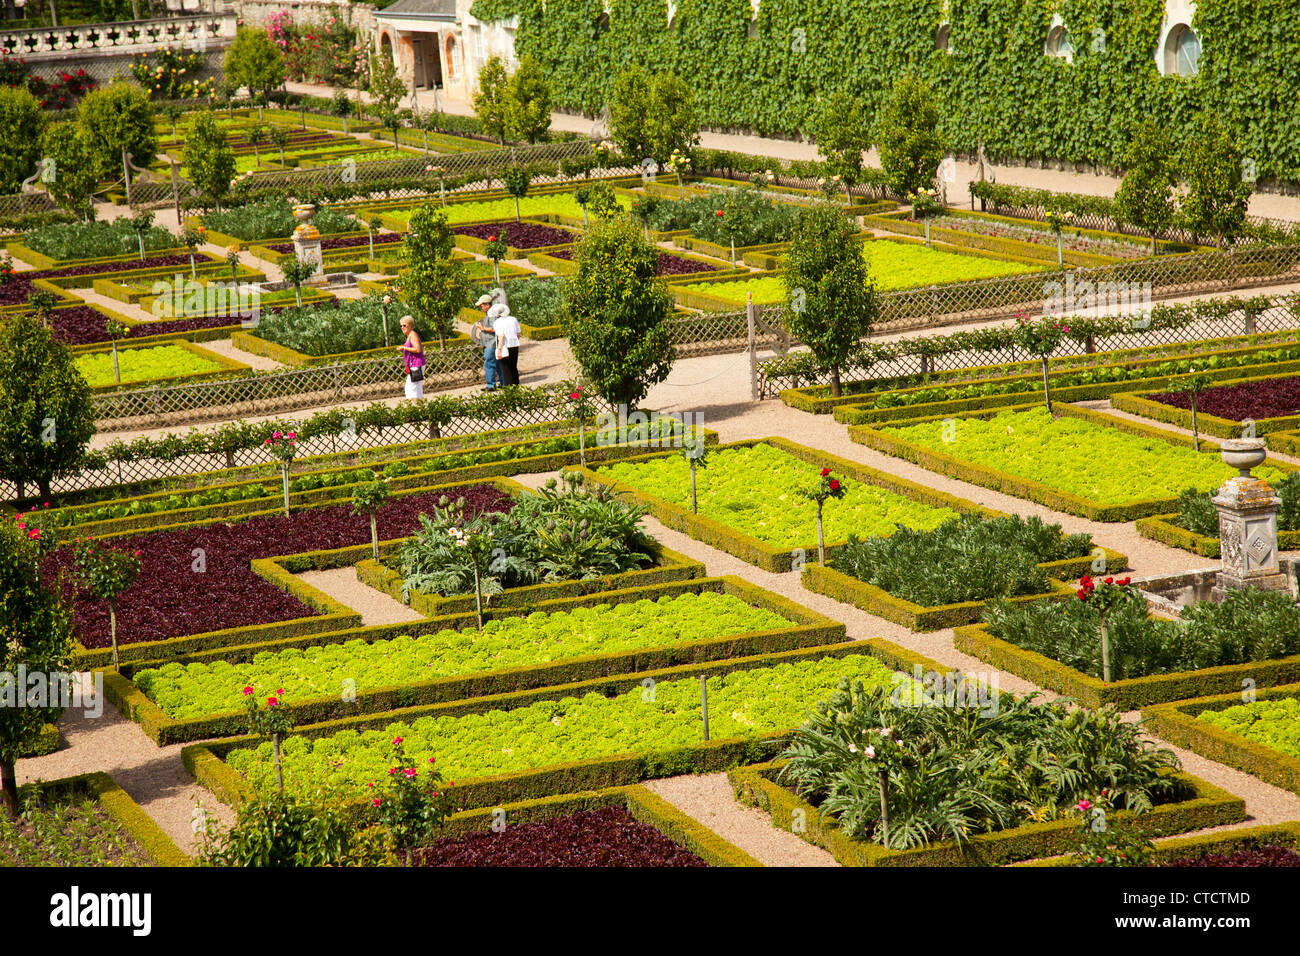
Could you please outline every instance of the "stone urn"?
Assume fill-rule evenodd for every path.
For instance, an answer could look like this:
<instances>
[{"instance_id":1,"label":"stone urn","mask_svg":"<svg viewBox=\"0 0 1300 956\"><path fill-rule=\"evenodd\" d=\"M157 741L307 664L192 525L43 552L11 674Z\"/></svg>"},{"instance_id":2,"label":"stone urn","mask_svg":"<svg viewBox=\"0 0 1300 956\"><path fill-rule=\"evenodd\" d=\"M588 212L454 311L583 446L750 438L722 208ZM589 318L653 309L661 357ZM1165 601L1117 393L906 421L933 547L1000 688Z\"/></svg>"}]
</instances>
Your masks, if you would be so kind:
<instances>
[{"instance_id":1,"label":"stone urn","mask_svg":"<svg viewBox=\"0 0 1300 956\"><path fill-rule=\"evenodd\" d=\"M1231 439L1223 441L1220 447L1220 454L1223 461L1232 467L1237 468L1241 477L1250 478L1251 469L1263 463L1267 455L1266 442L1259 438Z\"/></svg>"},{"instance_id":2,"label":"stone urn","mask_svg":"<svg viewBox=\"0 0 1300 956\"><path fill-rule=\"evenodd\" d=\"M299 220L299 224L294 230L292 237L295 257L310 262L315 266L313 277L323 274L323 259L320 231L310 222L317 210L317 205L310 203L302 203L294 206L292 210L294 217Z\"/></svg>"}]
</instances>

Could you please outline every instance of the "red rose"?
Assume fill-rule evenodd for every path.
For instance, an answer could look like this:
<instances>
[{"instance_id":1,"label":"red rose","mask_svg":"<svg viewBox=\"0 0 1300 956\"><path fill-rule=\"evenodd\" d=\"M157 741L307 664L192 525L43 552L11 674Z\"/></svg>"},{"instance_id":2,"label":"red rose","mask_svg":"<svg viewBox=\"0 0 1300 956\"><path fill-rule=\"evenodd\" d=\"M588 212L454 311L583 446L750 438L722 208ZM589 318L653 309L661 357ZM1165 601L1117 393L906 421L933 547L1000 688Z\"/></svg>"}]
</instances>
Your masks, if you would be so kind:
<instances>
[{"instance_id":1,"label":"red rose","mask_svg":"<svg viewBox=\"0 0 1300 956\"><path fill-rule=\"evenodd\" d=\"M720 209L715 212L716 217L721 218L724 216L724 211Z\"/></svg>"},{"instance_id":2,"label":"red rose","mask_svg":"<svg viewBox=\"0 0 1300 956\"><path fill-rule=\"evenodd\" d=\"M1104 583L1109 584L1115 583L1113 577L1107 577L1104 579Z\"/></svg>"},{"instance_id":3,"label":"red rose","mask_svg":"<svg viewBox=\"0 0 1300 956\"><path fill-rule=\"evenodd\" d=\"M487 238L489 242L495 242L497 237L495 235L491 235Z\"/></svg>"},{"instance_id":4,"label":"red rose","mask_svg":"<svg viewBox=\"0 0 1300 956\"><path fill-rule=\"evenodd\" d=\"M832 492L838 491L840 487L840 482L836 479L831 479L829 483L829 487Z\"/></svg>"},{"instance_id":5,"label":"red rose","mask_svg":"<svg viewBox=\"0 0 1300 956\"><path fill-rule=\"evenodd\" d=\"M823 478L829 476L830 472L829 468L823 468L820 473Z\"/></svg>"}]
</instances>

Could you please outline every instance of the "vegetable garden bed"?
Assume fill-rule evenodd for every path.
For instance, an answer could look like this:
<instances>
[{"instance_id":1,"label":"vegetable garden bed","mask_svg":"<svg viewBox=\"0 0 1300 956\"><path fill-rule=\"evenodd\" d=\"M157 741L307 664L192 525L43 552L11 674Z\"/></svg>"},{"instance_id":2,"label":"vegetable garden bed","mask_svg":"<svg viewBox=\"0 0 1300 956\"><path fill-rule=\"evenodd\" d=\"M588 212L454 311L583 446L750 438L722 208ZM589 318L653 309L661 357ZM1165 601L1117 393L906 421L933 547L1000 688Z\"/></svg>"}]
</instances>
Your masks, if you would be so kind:
<instances>
[{"instance_id":1,"label":"vegetable garden bed","mask_svg":"<svg viewBox=\"0 0 1300 956\"><path fill-rule=\"evenodd\" d=\"M670 452L634 457L620 463L584 471L598 481L643 502L662 523L768 571L789 571L801 555L816 555L815 504L798 498L798 487L816 485L818 469L827 467L846 481L846 499L829 502L825 510L825 536L828 554L841 547L850 533L865 535L887 534L900 523L915 528L933 528L963 511L986 511L978 505L811 448L775 437L720 445L697 477L700 514L690 512L689 466L680 453Z\"/></svg>"},{"instance_id":2,"label":"vegetable garden bed","mask_svg":"<svg viewBox=\"0 0 1300 956\"><path fill-rule=\"evenodd\" d=\"M1221 438L1239 438L1249 423L1257 436L1300 428L1300 375L1284 376L1270 375L1236 379L1202 390L1197 396L1197 427L1200 433ZM1117 409L1188 429L1192 428L1191 399L1189 393L1144 391L1115 394L1111 404Z\"/></svg>"},{"instance_id":3,"label":"vegetable garden bed","mask_svg":"<svg viewBox=\"0 0 1300 956\"><path fill-rule=\"evenodd\" d=\"M651 778L713 771L770 757L806 709L849 676L886 687L908 678L894 674L890 665L938 667L935 663L882 640L862 641L605 678L517 693L412 708L381 714L299 727L282 746L287 790L315 789L319 780L331 796L365 801L366 784L386 772L389 741L401 735L406 752L418 763L436 754L441 772L453 779L464 808L493 807L503 802L632 783ZM184 747L181 758L200 782L225 802L235 802L265 788L270 778L270 745L248 736ZM704 741L699 701L701 675L708 679L712 737ZM348 753L347 764L337 765L334 753Z\"/></svg>"},{"instance_id":4,"label":"vegetable garden bed","mask_svg":"<svg viewBox=\"0 0 1300 956\"><path fill-rule=\"evenodd\" d=\"M913 462L929 470L1096 521L1111 522L1128 521L1176 508L1177 493L1188 487L1212 490L1236 472L1217 457L1218 446L1204 440L1201 453L1193 452L1190 438L1057 402L1055 420L1040 406L1014 406L985 414L971 413L955 418L929 417L899 426L850 426L851 440ZM1295 467L1271 461L1257 470L1260 477L1275 479ZM1132 480L1145 481L1145 487L1135 491ZM1116 462L1125 462L1125 474L1117 472Z\"/></svg>"},{"instance_id":5,"label":"vegetable garden bed","mask_svg":"<svg viewBox=\"0 0 1300 956\"><path fill-rule=\"evenodd\" d=\"M826 814L774 780L782 765L781 761L730 770L728 776L740 801L770 814L773 826L795 833L832 854L844 866L990 866L1071 851L1079 843L1079 823L1077 819L1035 823L996 832L972 835L964 848L948 841L908 850L896 850L849 837L838 826L834 817ZM1152 837L1236 823L1246 818L1244 800L1187 773L1173 774L1182 786L1183 799L1158 805L1143 815L1120 810L1110 818L1128 823L1135 831Z\"/></svg>"},{"instance_id":6,"label":"vegetable garden bed","mask_svg":"<svg viewBox=\"0 0 1300 956\"><path fill-rule=\"evenodd\" d=\"M1187 748L1204 757L1250 774L1269 784L1300 794L1300 742L1295 733L1300 724L1300 683L1262 689L1248 697L1238 682L1233 692L1154 706L1143 710L1143 717L1154 732L1175 745ZM1209 714L1216 723L1202 717ZM1245 727L1246 733L1234 732Z\"/></svg>"},{"instance_id":7,"label":"vegetable garden bed","mask_svg":"<svg viewBox=\"0 0 1300 956\"><path fill-rule=\"evenodd\" d=\"M844 625L734 577L692 579L599 592L485 611L485 629L479 633L473 611L402 625L350 628L286 646L268 642L238 649L236 659L206 654L167 663L147 661L126 665L121 676L108 672L105 687L110 699L160 745L245 733L248 721L239 688L284 689L287 710L299 724L312 724L407 708L543 689L597 679L825 646L845 640ZM342 700L336 688L342 679L352 680L353 699Z\"/></svg>"},{"instance_id":8,"label":"vegetable garden bed","mask_svg":"<svg viewBox=\"0 0 1300 956\"><path fill-rule=\"evenodd\" d=\"M142 384L165 384L199 381L234 371L247 371L250 366L183 340L176 340L162 344L118 347L116 353L121 382L115 379L113 352L102 348L95 351L79 351L75 357L76 368L95 392L104 392L127 386L138 387Z\"/></svg>"}]
</instances>

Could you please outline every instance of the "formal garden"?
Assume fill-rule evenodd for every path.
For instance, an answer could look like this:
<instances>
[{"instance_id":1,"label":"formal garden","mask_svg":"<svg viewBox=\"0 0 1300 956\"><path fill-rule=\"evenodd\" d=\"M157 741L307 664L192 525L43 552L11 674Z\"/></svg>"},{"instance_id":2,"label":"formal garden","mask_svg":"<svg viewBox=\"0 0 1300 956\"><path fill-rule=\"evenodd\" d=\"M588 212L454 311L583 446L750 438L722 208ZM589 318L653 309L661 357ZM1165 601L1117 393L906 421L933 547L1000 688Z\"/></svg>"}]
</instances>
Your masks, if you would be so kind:
<instances>
[{"instance_id":1,"label":"formal garden","mask_svg":"<svg viewBox=\"0 0 1300 956\"><path fill-rule=\"evenodd\" d=\"M557 58L533 8L477 0L482 25L516 17L518 58L487 57L465 103L434 106L353 19L308 24L286 11L239 25L214 75L200 55L162 45L115 78L47 81L16 60L0 76L0 594L0 865L63 867L1004 867L1242 867L1300 866L1300 226L1250 212L1266 192L1250 164L1293 186L1288 159L1253 153L1260 131L1187 95L1177 127L1129 117L1108 143L1084 149L1033 110L1020 139L998 118L975 143L964 59L889 70L871 92L792 90L789 118L743 102L690 59L647 67L624 59L598 98L585 51ZM1041 187L1023 159L1077 161L1081 150L1115 176L1087 179L1096 194ZM82 23L97 13L32 4L24 18ZM766 152L758 133L808 137ZM745 149L706 148L723 131ZM38 693L12 676L48 674Z\"/></svg>"}]
</instances>

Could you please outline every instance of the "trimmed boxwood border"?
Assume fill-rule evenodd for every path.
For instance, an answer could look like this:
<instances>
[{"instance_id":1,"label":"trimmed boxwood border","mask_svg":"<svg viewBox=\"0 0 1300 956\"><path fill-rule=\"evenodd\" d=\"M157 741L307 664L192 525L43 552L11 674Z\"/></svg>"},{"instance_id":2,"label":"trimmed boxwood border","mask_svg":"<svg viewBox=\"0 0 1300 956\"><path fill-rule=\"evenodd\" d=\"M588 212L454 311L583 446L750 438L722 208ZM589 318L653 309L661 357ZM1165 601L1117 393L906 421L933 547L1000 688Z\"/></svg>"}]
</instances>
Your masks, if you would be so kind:
<instances>
[{"instance_id":1,"label":"trimmed boxwood border","mask_svg":"<svg viewBox=\"0 0 1300 956\"><path fill-rule=\"evenodd\" d=\"M1072 851L1078 843L1079 821L1071 819L1032 824L972 837L965 852L950 840L908 850L892 850L847 836L836 826L833 819L773 780L784 762L775 762L729 770L728 775L738 800L770 814L773 826L796 833L808 842L826 849L843 866L989 866ZM1121 810L1112 818L1132 823L1134 830L1149 836L1172 834L1236 823L1246 819L1245 800L1182 771L1172 775L1188 788L1189 798L1157 806L1143 815ZM796 810L802 814L802 829L793 830L791 822Z\"/></svg>"},{"instance_id":2,"label":"trimmed boxwood border","mask_svg":"<svg viewBox=\"0 0 1300 956\"><path fill-rule=\"evenodd\" d=\"M876 450L914 463L930 471L1046 506L1051 509L1100 522L1125 522L1165 512L1177 507L1177 497L1146 499L1119 504L1105 504L1032 480L1018 477L985 465L977 464L888 434L866 425L855 425L848 428L851 440ZM1074 417L1143 437L1157 439L1173 445L1190 447L1192 438L1064 403L1055 403L1053 409L1058 416ZM1019 412L1041 407L1035 403L977 412L968 412L955 420L991 418L1004 411ZM1265 463L1281 471L1297 471L1296 466L1270 459ZM911 420L909 424L939 421L948 416L931 416ZM1202 450L1218 451L1217 443L1201 440Z\"/></svg>"},{"instance_id":3,"label":"trimmed boxwood border","mask_svg":"<svg viewBox=\"0 0 1300 956\"><path fill-rule=\"evenodd\" d=\"M91 521L58 527L78 529L79 534L95 537L132 531L154 530L159 524L172 525L180 522L213 520L253 512L263 513L282 506L282 493L278 490L269 496ZM393 492L435 484L459 484L492 478L557 470L578 460L580 451L575 450L520 457L437 471L421 472L389 479L389 489ZM349 483L290 493L290 507L316 506L347 503L357 483ZM387 459L387 465L398 461L417 462L450 455L485 451L518 445L522 440L542 442L555 438L576 436L576 432L561 433L442 451L425 450L423 454ZM248 468L202 473L212 481L203 484L207 489L276 482L279 476L272 473L259 477L225 481L215 480L222 476ZM591 446L587 451L588 460L620 459L640 449L634 445ZM323 468L300 472L297 476L345 472L379 465L378 460L330 468ZM118 504L143 499L165 498L177 493L176 488L111 499ZM90 510L104 506L107 502L100 500L57 510ZM717 433L701 428L706 444L717 444ZM402 445L385 446L395 452L402 450ZM370 453L379 449L362 449Z\"/></svg>"},{"instance_id":4,"label":"trimmed boxwood border","mask_svg":"<svg viewBox=\"0 0 1300 956\"><path fill-rule=\"evenodd\" d=\"M1209 854L1230 853L1253 846L1282 846L1293 850L1300 849L1300 823L1286 823L1255 826L1192 836L1168 838L1157 842L1148 859L1148 866L1157 866L1188 857L1199 858ZM1074 865L1071 857L1055 857L1020 865L1037 867L1057 867Z\"/></svg>"},{"instance_id":5,"label":"trimmed boxwood border","mask_svg":"<svg viewBox=\"0 0 1300 956\"><path fill-rule=\"evenodd\" d=\"M192 866L193 861L130 796L107 772L91 772L50 781L41 781L20 787L20 804L25 791L55 787L70 787L84 791L95 800L126 834L136 842L153 865L167 867Z\"/></svg>"},{"instance_id":6,"label":"trimmed boxwood border","mask_svg":"<svg viewBox=\"0 0 1300 956\"><path fill-rule=\"evenodd\" d=\"M446 819L439 833L440 838L461 836L490 830L496 821L504 819L508 825L515 826L552 820L582 811L616 807L624 809L640 822L652 826L673 842L683 847L714 867L762 867L762 863L640 784L577 793L563 794L521 801L494 808L481 808L459 812Z\"/></svg>"},{"instance_id":7,"label":"trimmed boxwood border","mask_svg":"<svg viewBox=\"0 0 1300 956\"><path fill-rule=\"evenodd\" d=\"M937 370L928 374L931 381L916 381L918 375L889 377L845 382L846 388L865 384L876 386L835 397L830 396L830 385L812 385L785 389L780 392L780 399L790 407L815 414L825 414L842 405L862 405L865 397L882 391L898 391L945 386L950 387L999 380L1036 377L1041 382L1041 370L1035 360ZM1103 351L1078 355L1060 355L1049 359L1050 374L1055 375L1113 366L1129 366L1141 363L1251 352L1292 343L1284 337L1291 335L1289 330ZM1128 390L1147 381L1169 381L1170 377L1151 380L1132 379L1119 383L1098 383L1118 385L1118 390ZM1238 375L1250 365L1224 370L1215 370L1206 374L1220 374L1226 371ZM1262 368L1285 368L1289 363L1276 363Z\"/></svg>"},{"instance_id":8,"label":"trimmed boxwood border","mask_svg":"<svg viewBox=\"0 0 1300 956\"><path fill-rule=\"evenodd\" d=\"M84 265L112 264L139 259L138 250L109 256L59 259L37 252L20 241L11 241L5 244L6 251L15 258L30 264L37 271L54 270ZM158 249L146 250L146 256L180 255L188 252L188 248L182 245Z\"/></svg>"},{"instance_id":9,"label":"trimmed boxwood border","mask_svg":"<svg viewBox=\"0 0 1300 956\"><path fill-rule=\"evenodd\" d=\"M1178 746L1184 747L1206 758L1252 775L1269 784L1300 794L1300 759L1196 719L1200 713L1209 710L1220 710L1243 704L1242 685L1238 682L1236 692L1197 698L1143 709L1142 715L1153 733ZM1257 701L1300 697L1300 682L1258 690L1254 696Z\"/></svg>"},{"instance_id":10,"label":"trimmed boxwood border","mask_svg":"<svg viewBox=\"0 0 1300 956\"><path fill-rule=\"evenodd\" d=\"M717 771L773 758L793 728L754 737L717 739L654 754L622 754L461 781L455 784L467 808L494 807L503 803L548 795L632 784L646 779ZM296 728L294 732L314 739L349 729L361 730L381 728L396 721L413 720L428 716L454 716L523 707L536 702L597 693L612 696L639 688L647 677L657 682L769 667L787 662L859 654L869 654L894 668L898 659L945 673L951 669L882 640L874 639L620 675L526 691L409 708ZM261 744L260 737L244 736L184 746L181 759L195 779L229 805L254 795L253 786L222 759L232 750ZM363 797L348 802L355 805L367 799Z\"/></svg>"},{"instance_id":11,"label":"trimmed boxwood border","mask_svg":"<svg viewBox=\"0 0 1300 956\"><path fill-rule=\"evenodd\" d=\"M816 554L816 542L790 548L775 548L731 526L691 511L612 479L591 468L578 468L584 475L619 492L627 494L647 507L650 513L665 525L767 571L781 573L792 569L794 558L791 552L797 550ZM778 437L768 437L721 444L714 451L751 447L760 444L770 445L812 464L828 467L850 479L889 490L923 504L938 508L950 508L960 512L976 512L992 517L1004 517L1004 514L971 502L834 455ZM627 458L624 463L636 464L674 455L679 452L669 451ZM826 546L827 555L832 554L848 542L830 542Z\"/></svg>"},{"instance_id":12,"label":"trimmed boxwood border","mask_svg":"<svg viewBox=\"0 0 1300 956\"><path fill-rule=\"evenodd\" d=\"M1131 710L1148 705L1188 699L1241 688L1243 680L1249 678L1258 686L1268 687L1300 680L1300 654L1280 658L1112 681L1108 684L1044 655L994 637L985 623L956 628L954 635L954 648L1045 688L1075 699L1083 706L1096 707L1114 703L1124 710Z\"/></svg>"},{"instance_id":13,"label":"trimmed boxwood border","mask_svg":"<svg viewBox=\"0 0 1300 956\"><path fill-rule=\"evenodd\" d=\"M545 613L707 591L734 595L749 604L777 612L791 622L790 627L722 636L683 643L643 647L631 651L584 656L367 690L348 703L333 695L291 701L287 709L299 724L314 724L411 707L506 694L598 679L613 674L626 674L831 645L845 641L844 625L735 577L709 578L560 599L486 614L488 620ZM248 715L241 708L201 718L172 719L128 678L150 665L146 662L129 668L126 675L104 672L106 695L123 714L140 723L146 735L160 745L245 733ZM411 633L413 628L388 625L378 628L360 628L343 635L329 635L328 643L360 639L370 641ZM466 613L420 622L419 631L429 633L448 628L459 630L477 626L473 613ZM274 649L264 644L258 652Z\"/></svg>"},{"instance_id":14,"label":"trimmed boxwood border","mask_svg":"<svg viewBox=\"0 0 1300 956\"><path fill-rule=\"evenodd\" d=\"M1176 512L1139 519L1136 523L1136 529L1141 535L1167 545L1189 551L1208 558L1217 558L1221 556L1221 540L1217 537L1205 536L1181 527L1176 522L1180 515ZM1278 550L1283 551L1300 549L1300 531L1279 530L1278 535Z\"/></svg>"},{"instance_id":15,"label":"trimmed boxwood border","mask_svg":"<svg viewBox=\"0 0 1300 956\"><path fill-rule=\"evenodd\" d=\"M24 759L50 755L57 751L62 742L62 738L60 732L55 724L46 723L41 728L37 735L35 742L31 750L22 755Z\"/></svg>"},{"instance_id":16,"label":"trimmed boxwood border","mask_svg":"<svg viewBox=\"0 0 1300 956\"><path fill-rule=\"evenodd\" d=\"M980 600L933 606L923 606L893 595L879 587L859 580L828 566L812 563L804 567L801 578L802 585L809 590L852 605L871 614L904 626L916 632L928 632L970 623L980 620L986 601ZM1049 580L1049 591L1045 593L1016 596L1009 599L1012 603L1025 603L1038 600L1063 600L1074 596L1074 588L1060 581Z\"/></svg>"},{"instance_id":17,"label":"trimmed boxwood border","mask_svg":"<svg viewBox=\"0 0 1300 956\"><path fill-rule=\"evenodd\" d=\"M1190 430L1192 426L1191 409L1184 409L1153 400L1151 396L1162 392L1148 389L1118 393L1110 398L1114 408L1157 421L1175 425ZM1197 427L1200 434L1223 438L1238 438L1242 429L1241 422L1212 415L1198 410ZM1300 427L1300 414L1252 420L1257 434L1262 436L1272 432L1289 431ZM1232 379L1216 382L1215 388L1255 383L1280 378L1293 378L1297 376L1277 374L1287 366L1295 363L1274 363L1274 374Z\"/></svg>"},{"instance_id":18,"label":"trimmed boxwood border","mask_svg":"<svg viewBox=\"0 0 1300 956\"><path fill-rule=\"evenodd\" d=\"M313 616L172 637L164 640L119 644L119 661L168 659L179 654L189 654L205 650L341 630L360 626L361 615L296 577L301 571L343 568L372 553L369 542L336 549L325 549L251 559L251 569L257 574L321 613ZM89 649L76 640L73 652L74 663L83 668L107 666L111 659L111 648ZM478 483L514 495L524 488L516 482L502 478L491 478ZM149 530L164 531L211 524L211 520L164 525ZM412 489L405 494L419 494L464 485L458 482ZM237 521L282 513L277 510L239 515ZM105 539L141 533L133 530L100 536Z\"/></svg>"}]
</instances>

